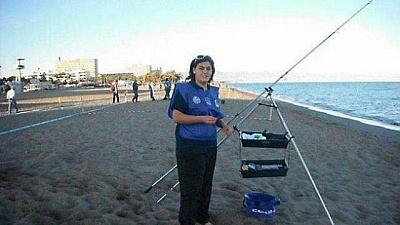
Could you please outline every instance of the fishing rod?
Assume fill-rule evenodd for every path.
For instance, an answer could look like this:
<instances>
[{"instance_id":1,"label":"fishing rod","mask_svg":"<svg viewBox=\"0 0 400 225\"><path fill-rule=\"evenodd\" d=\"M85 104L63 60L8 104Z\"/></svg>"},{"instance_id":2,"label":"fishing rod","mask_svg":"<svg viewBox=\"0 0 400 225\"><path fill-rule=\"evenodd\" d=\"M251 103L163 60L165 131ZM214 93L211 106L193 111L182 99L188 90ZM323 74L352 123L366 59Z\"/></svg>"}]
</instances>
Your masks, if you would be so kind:
<instances>
[{"instance_id":1,"label":"fishing rod","mask_svg":"<svg viewBox=\"0 0 400 225\"><path fill-rule=\"evenodd\" d=\"M368 2L361 8L343 23L335 30L317 45L303 57L281 76L271 85L263 92L268 91L270 98L271 96L271 100L273 103L273 105L276 105L275 101L273 100L271 95L273 90L272 87L276 84L282 79L292 70L305 59L311 54L326 41L330 38L336 33L345 25L370 4L373 0L371 0ZM290 141L294 147L295 150L299 157L311 183L312 183L314 189L332 225L334 224L334 222L324 201L316 185L306 164L296 143L294 139L290 139ZM278 108L276 107L277 112L280 119L285 129L289 134L289 136L292 136L285 121L284 120Z\"/></svg>"},{"instance_id":2,"label":"fishing rod","mask_svg":"<svg viewBox=\"0 0 400 225\"><path fill-rule=\"evenodd\" d=\"M292 70L305 59L311 54L318 48L326 41L330 38L336 33L345 25L351 20L365 8L374 0L371 0L367 3L349 18L343 23L335 30L317 45L302 58L289 69L281 76L271 85L268 87L266 91L270 89L272 90L272 87L282 79Z\"/></svg>"},{"instance_id":3,"label":"fishing rod","mask_svg":"<svg viewBox=\"0 0 400 225\"><path fill-rule=\"evenodd\" d=\"M290 140L289 140L293 146L302 163L303 167L306 172L309 179L321 203L332 225L334 225L334 223L329 211L320 193L306 164L299 149L298 148L294 138L290 138ZM289 137L293 137L281 113L278 107L275 107L276 110L281 122ZM277 106L275 101L274 100L271 95L269 95L273 105Z\"/></svg>"},{"instance_id":4,"label":"fishing rod","mask_svg":"<svg viewBox=\"0 0 400 225\"><path fill-rule=\"evenodd\" d=\"M170 174L177 168L177 167L176 163L174 166L163 175L156 181L147 188L144 192L145 193L147 193ZM230 119L226 124L228 125L234 120L249 107L256 101L260 98L261 98L264 93L263 93L259 95L245 106ZM229 136L225 136L217 145L217 147L221 145L228 137ZM179 182L170 189L171 192L176 187ZM221 129L220 129L216 132L218 133ZM162 196L165 198L166 196L167 195ZM157 202L158 204L160 201L160 200Z\"/></svg>"},{"instance_id":5,"label":"fishing rod","mask_svg":"<svg viewBox=\"0 0 400 225\"><path fill-rule=\"evenodd\" d=\"M180 182L179 181L177 182L170 188L168 192L167 192L158 199L156 203L158 204L162 201L163 201L165 197L173 191L179 186ZM228 137L229 136L225 136L222 140L218 142L217 147L218 148ZM174 168L171 168L171 170L176 168L177 166L176 164ZM246 109L248 107L247 105ZM252 103L254 102L253 100ZM236 118L235 116L234 118Z\"/></svg>"},{"instance_id":6,"label":"fishing rod","mask_svg":"<svg viewBox=\"0 0 400 225\"><path fill-rule=\"evenodd\" d=\"M260 94L252 101L236 114L234 118L231 119L228 123L228 124L252 104L256 101L267 92L268 92L270 95L273 91L272 87L282 79L299 64L304 60L311 54L326 41L330 38L336 33L346 24L351 20L365 8L374 0L370 0L370 1L366 3L366 4L350 17L335 30L323 40L318 44L303 57L291 67L273 83L268 87L266 87L264 91ZM224 137L219 144L222 144L227 138L228 137Z\"/></svg>"},{"instance_id":7,"label":"fishing rod","mask_svg":"<svg viewBox=\"0 0 400 225\"><path fill-rule=\"evenodd\" d=\"M370 4L371 4L373 0L371 0L368 2L355 13L350 17L330 34L312 49L303 57L291 67L273 83L268 87L264 88L266 89L247 105L238 112L227 124L237 118L237 116L245 110L262 96L267 92L270 96L273 91L272 87L276 84L293 70L297 66L303 61L324 43L336 33L344 26L363 10ZM310 179L313 186L317 193L318 197L319 197L324 208L330 220L331 224L334 224L332 219L327 208L324 203L320 194L303 159L293 139L290 139L291 143L294 145L297 152ZM158 183L174 170L177 166L176 165L172 168L164 175L147 189L146 188L145 194L149 191ZM165 197L179 185L179 180L169 191L169 192L163 195L157 202L158 203L162 201ZM221 145L227 138L226 137L220 141L217 146ZM284 123L284 129L288 130L286 123ZM283 119L279 111L277 112L282 120Z\"/></svg>"},{"instance_id":8,"label":"fishing rod","mask_svg":"<svg viewBox=\"0 0 400 225\"><path fill-rule=\"evenodd\" d=\"M275 109L279 118L280 121L283 126L283 127L286 132L285 136L289 137L289 141L292 145L299 157L304 169L306 172L311 183L329 219L332 225L333 224L334 224L333 220L325 203L318 189L308 168L296 143L294 139L294 137L291 133L280 111L278 106L275 101L272 97L272 90L268 91L268 96L272 104L265 104L261 102L258 105L254 106L252 110L248 112L248 114L235 125L234 128L236 131L240 132L239 127L260 105L268 106ZM172 189L171 187L171 192L175 187Z\"/></svg>"}]
</instances>

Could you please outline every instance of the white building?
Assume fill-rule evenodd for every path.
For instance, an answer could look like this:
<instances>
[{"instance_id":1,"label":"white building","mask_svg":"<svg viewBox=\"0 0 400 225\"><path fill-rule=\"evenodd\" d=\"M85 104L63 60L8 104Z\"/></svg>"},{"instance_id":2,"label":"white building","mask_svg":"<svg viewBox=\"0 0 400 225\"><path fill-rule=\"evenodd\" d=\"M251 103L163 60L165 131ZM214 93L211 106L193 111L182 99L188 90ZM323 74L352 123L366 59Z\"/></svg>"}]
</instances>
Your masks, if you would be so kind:
<instances>
[{"instance_id":1,"label":"white building","mask_svg":"<svg viewBox=\"0 0 400 225\"><path fill-rule=\"evenodd\" d=\"M56 71L59 73L74 73L74 78L75 76L78 81L81 80L87 80L87 79L91 80L95 79L99 75L98 68L98 60L96 59L83 59L63 60L59 59L59 61L56 61L55 64Z\"/></svg>"},{"instance_id":2,"label":"white building","mask_svg":"<svg viewBox=\"0 0 400 225\"><path fill-rule=\"evenodd\" d=\"M152 66L150 65L135 64L133 65L129 68L129 71L133 73L133 74L135 74L133 75L138 77L139 76L146 75L146 74L151 72L152 70Z\"/></svg>"},{"instance_id":3,"label":"white building","mask_svg":"<svg viewBox=\"0 0 400 225\"><path fill-rule=\"evenodd\" d=\"M37 71L33 71L22 74L22 77L28 80L35 79L41 80L42 76L45 76L46 80L47 81L51 81L55 75L53 71L49 70L48 72L44 72L46 71L40 72L38 69Z\"/></svg>"}]
</instances>

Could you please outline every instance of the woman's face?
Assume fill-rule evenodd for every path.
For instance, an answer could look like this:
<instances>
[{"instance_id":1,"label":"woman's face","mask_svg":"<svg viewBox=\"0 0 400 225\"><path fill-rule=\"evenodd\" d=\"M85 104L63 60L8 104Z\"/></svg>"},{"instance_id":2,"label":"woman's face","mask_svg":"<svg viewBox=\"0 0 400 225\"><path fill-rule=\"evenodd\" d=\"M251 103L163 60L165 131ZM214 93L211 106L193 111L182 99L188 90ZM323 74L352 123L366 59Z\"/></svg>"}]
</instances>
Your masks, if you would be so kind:
<instances>
[{"instance_id":1,"label":"woman's face","mask_svg":"<svg viewBox=\"0 0 400 225\"><path fill-rule=\"evenodd\" d=\"M211 79L212 73L212 67L210 62L207 61L199 63L194 69L195 79L195 81L200 85L206 85L209 81Z\"/></svg>"}]
</instances>

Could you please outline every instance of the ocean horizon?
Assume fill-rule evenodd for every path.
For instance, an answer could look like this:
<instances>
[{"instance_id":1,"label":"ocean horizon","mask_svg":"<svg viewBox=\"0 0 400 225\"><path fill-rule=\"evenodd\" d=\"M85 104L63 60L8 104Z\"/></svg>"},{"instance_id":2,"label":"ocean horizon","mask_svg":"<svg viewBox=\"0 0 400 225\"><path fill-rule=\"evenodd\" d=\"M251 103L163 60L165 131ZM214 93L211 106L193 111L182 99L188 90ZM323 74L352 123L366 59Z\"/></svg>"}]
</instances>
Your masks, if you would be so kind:
<instances>
[{"instance_id":1,"label":"ocean horizon","mask_svg":"<svg viewBox=\"0 0 400 225\"><path fill-rule=\"evenodd\" d=\"M393 130L400 131L400 112L399 108L400 98L400 82L280 82L273 86L273 96L277 99L314 110L336 116L359 121L366 124L382 127ZM258 95L262 92L273 83L226 83L232 87L247 92Z\"/></svg>"}]
</instances>

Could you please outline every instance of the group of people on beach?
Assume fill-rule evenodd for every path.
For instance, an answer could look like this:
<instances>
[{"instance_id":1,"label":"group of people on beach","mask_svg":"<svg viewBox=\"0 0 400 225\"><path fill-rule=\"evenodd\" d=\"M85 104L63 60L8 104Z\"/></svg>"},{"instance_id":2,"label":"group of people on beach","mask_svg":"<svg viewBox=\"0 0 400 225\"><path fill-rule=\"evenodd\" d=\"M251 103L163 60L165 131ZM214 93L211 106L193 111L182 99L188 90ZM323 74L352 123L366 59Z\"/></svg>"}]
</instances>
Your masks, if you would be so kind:
<instances>
[{"instance_id":1,"label":"group of people on beach","mask_svg":"<svg viewBox=\"0 0 400 225\"><path fill-rule=\"evenodd\" d=\"M112 94L112 102L115 103L119 103L119 89L118 80L115 80L113 84L111 85L110 90ZM132 102L138 102L139 98L139 88L142 84L143 83L138 83L136 79L135 79L132 84L132 89L133 95ZM172 88L172 84L168 77L167 79L166 77L165 83L164 81L165 93L164 98L161 100L170 100L170 93ZM151 81L148 85L149 94L152 101L156 100L154 93L154 85ZM162 86L160 82L160 91Z\"/></svg>"}]
</instances>

